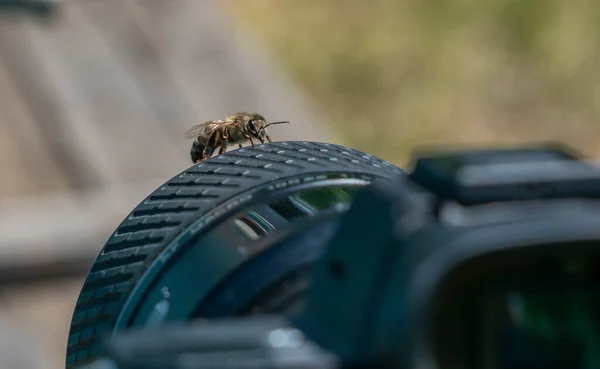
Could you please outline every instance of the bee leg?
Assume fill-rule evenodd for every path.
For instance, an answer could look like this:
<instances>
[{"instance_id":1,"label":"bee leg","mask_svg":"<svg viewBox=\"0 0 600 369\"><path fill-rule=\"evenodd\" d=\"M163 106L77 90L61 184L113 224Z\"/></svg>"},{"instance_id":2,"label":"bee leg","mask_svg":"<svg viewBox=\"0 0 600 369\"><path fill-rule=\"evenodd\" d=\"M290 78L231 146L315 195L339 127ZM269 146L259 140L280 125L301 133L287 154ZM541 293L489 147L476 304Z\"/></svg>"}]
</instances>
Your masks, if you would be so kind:
<instances>
[{"instance_id":1,"label":"bee leg","mask_svg":"<svg viewBox=\"0 0 600 369\"><path fill-rule=\"evenodd\" d=\"M216 148L215 146L209 145L207 145L203 153L202 159L199 161L203 161L211 157L213 154Z\"/></svg>"},{"instance_id":2,"label":"bee leg","mask_svg":"<svg viewBox=\"0 0 600 369\"><path fill-rule=\"evenodd\" d=\"M219 154L221 154L225 153L227 149L227 145L228 141L227 140L223 140L219 151Z\"/></svg>"},{"instance_id":3,"label":"bee leg","mask_svg":"<svg viewBox=\"0 0 600 369\"><path fill-rule=\"evenodd\" d=\"M272 141L269 135L267 134L265 134L265 136L268 142L272 142Z\"/></svg>"},{"instance_id":4,"label":"bee leg","mask_svg":"<svg viewBox=\"0 0 600 369\"><path fill-rule=\"evenodd\" d=\"M240 142L239 145L238 143L239 149L243 148L242 144Z\"/></svg>"},{"instance_id":5,"label":"bee leg","mask_svg":"<svg viewBox=\"0 0 600 369\"><path fill-rule=\"evenodd\" d=\"M203 151L201 161L203 161L207 159L212 156L216 148L219 144L219 138L220 138L216 133L212 135Z\"/></svg>"},{"instance_id":6,"label":"bee leg","mask_svg":"<svg viewBox=\"0 0 600 369\"><path fill-rule=\"evenodd\" d=\"M248 129L247 126L244 126L243 130L243 134L246 139L248 139L253 147L255 146L254 142L253 142Z\"/></svg>"},{"instance_id":7,"label":"bee leg","mask_svg":"<svg viewBox=\"0 0 600 369\"><path fill-rule=\"evenodd\" d=\"M219 154L222 154L226 152L227 148L228 140L228 136L227 132L223 132L222 139L220 147Z\"/></svg>"},{"instance_id":8,"label":"bee leg","mask_svg":"<svg viewBox=\"0 0 600 369\"><path fill-rule=\"evenodd\" d=\"M245 138L248 139L253 147L255 146L254 142L252 140L251 136L249 135L244 134ZM241 148L241 143L240 146Z\"/></svg>"}]
</instances>

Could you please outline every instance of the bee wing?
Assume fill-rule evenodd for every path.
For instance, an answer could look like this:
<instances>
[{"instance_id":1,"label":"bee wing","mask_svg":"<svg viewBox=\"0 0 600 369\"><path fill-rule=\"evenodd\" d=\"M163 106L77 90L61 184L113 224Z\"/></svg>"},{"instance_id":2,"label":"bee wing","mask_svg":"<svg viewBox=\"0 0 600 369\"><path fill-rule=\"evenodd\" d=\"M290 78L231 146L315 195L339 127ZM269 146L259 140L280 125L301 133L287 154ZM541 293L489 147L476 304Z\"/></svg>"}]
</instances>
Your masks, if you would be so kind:
<instances>
[{"instance_id":1,"label":"bee wing","mask_svg":"<svg viewBox=\"0 0 600 369\"><path fill-rule=\"evenodd\" d=\"M184 136L186 138L195 138L203 134L205 128L205 124L203 123L204 124L199 124L192 127L185 131Z\"/></svg>"},{"instance_id":2,"label":"bee wing","mask_svg":"<svg viewBox=\"0 0 600 369\"><path fill-rule=\"evenodd\" d=\"M217 129L222 127L228 125L232 124L232 122L219 120L220 121L208 121L194 126L190 128L185 132L184 137L187 138L194 138L202 136L208 136Z\"/></svg>"}]
</instances>

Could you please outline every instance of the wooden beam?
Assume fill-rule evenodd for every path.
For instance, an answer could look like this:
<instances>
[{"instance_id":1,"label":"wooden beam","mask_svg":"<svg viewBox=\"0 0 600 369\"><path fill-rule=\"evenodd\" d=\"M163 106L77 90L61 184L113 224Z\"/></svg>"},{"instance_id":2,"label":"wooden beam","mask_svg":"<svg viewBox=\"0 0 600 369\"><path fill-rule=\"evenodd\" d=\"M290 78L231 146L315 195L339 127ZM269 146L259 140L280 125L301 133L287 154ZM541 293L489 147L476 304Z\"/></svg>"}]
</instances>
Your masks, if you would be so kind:
<instances>
[{"instance_id":1,"label":"wooden beam","mask_svg":"<svg viewBox=\"0 0 600 369\"><path fill-rule=\"evenodd\" d=\"M127 72L134 82L139 93L145 101L149 111L153 113L157 123L162 129L166 138L180 149L181 156L187 161L190 141L184 139L183 132L190 126L198 123L197 118L193 114L194 101L183 91L177 82L172 70L168 68L169 58L161 54L154 40L136 23L125 9L122 0L105 0L103 1L82 1L78 3L87 20L101 36L109 47L114 57ZM205 85L200 88L211 88Z\"/></svg>"},{"instance_id":2,"label":"wooden beam","mask_svg":"<svg viewBox=\"0 0 600 369\"><path fill-rule=\"evenodd\" d=\"M84 263L83 269L90 266L113 231L141 201L164 182L164 178L136 183L128 185L100 188L79 193L66 192L34 197L14 198L0 203L0 276L10 274L5 271L31 270L33 267L48 268L54 265L69 268L68 263Z\"/></svg>"},{"instance_id":3,"label":"wooden beam","mask_svg":"<svg viewBox=\"0 0 600 369\"><path fill-rule=\"evenodd\" d=\"M96 146L92 143L94 136L85 131L90 122L83 117L78 106L77 96L71 86L52 73L52 55L41 55L36 48L34 27L26 16L19 14L11 17L0 17L0 55L13 81L17 93L21 96L52 152L56 155L56 159L67 172L66 177L70 184L77 188L102 184L109 175L100 162L95 161L97 156L91 149Z\"/></svg>"},{"instance_id":4,"label":"wooden beam","mask_svg":"<svg viewBox=\"0 0 600 369\"><path fill-rule=\"evenodd\" d=\"M183 141L186 147L177 148L157 124L148 106L140 95L132 78L114 57L110 48L82 14L77 2L64 3L59 19L49 24L36 23L27 18L5 25L0 31L0 44L2 55L6 57L10 73L14 73L16 82L23 88L31 110L35 113L39 125L51 125L48 134L54 133L53 140L63 142L65 152L62 159L66 166L75 170L87 179L79 186L109 185L164 176L187 164L187 142Z\"/></svg>"},{"instance_id":5,"label":"wooden beam","mask_svg":"<svg viewBox=\"0 0 600 369\"><path fill-rule=\"evenodd\" d=\"M0 99L1 103L0 116L0 167L3 174L0 186L0 194L4 197L36 192L41 193L69 188L69 182L63 172L64 168L60 165L54 152L46 139L40 126L35 122L12 77L7 71L6 67L0 59Z\"/></svg>"},{"instance_id":6,"label":"wooden beam","mask_svg":"<svg viewBox=\"0 0 600 369\"><path fill-rule=\"evenodd\" d=\"M54 62L52 74L59 77L64 84L70 86L72 94L64 91L73 100L77 99L77 105L82 114L82 119L76 125L81 133L80 138L86 136L90 138L86 144L89 151L95 153L95 162L101 163L106 178L110 180L110 184L149 179L166 175L179 165L187 164L177 148L169 141L165 141L165 135L157 124L149 108L140 95L132 78L114 56L109 46L98 32L88 21L81 10L79 2L70 2L63 5L60 18L52 27L43 29L40 24L36 29L36 39L38 48L42 51L42 56Z\"/></svg>"},{"instance_id":7,"label":"wooden beam","mask_svg":"<svg viewBox=\"0 0 600 369\"><path fill-rule=\"evenodd\" d=\"M162 55L165 67L169 69L177 84L192 103L193 114L198 121L220 118L232 112L248 110L262 112L268 119L291 120L293 124L273 128L273 138L277 140L316 140L336 143L334 135L323 125L324 119L318 116L281 69L258 41L238 30L222 12L218 1L172 0L122 0L123 11L128 12L130 17L153 41L158 53Z\"/></svg>"}]
</instances>

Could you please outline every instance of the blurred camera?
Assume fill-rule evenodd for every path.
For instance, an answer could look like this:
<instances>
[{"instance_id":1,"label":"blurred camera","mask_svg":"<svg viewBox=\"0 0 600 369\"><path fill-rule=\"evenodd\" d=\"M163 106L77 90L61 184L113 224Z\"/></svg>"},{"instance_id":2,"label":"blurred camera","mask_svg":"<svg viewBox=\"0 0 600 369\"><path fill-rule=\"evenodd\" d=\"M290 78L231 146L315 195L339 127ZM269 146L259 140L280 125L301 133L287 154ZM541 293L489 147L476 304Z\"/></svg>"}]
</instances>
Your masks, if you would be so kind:
<instances>
[{"instance_id":1,"label":"blurred camera","mask_svg":"<svg viewBox=\"0 0 600 369\"><path fill-rule=\"evenodd\" d=\"M18 11L23 11L32 15L42 17L54 16L57 12L62 0L0 0L0 11L4 12L13 10Z\"/></svg>"},{"instance_id":2,"label":"blurred camera","mask_svg":"<svg viewBox=\"0 0 600 369\"><path fill-rule=\"evenodd\" d=\"M600 295L597 290L600 277L600 169L570 149L554 143L519 148L429 151L416 154L412 170L408 173L369 155L336 145L284 142L239 150L246 160L220 155L173 178L137 207L110 238L86 280L74 314L67 355L67 367L130 369L215 368L410 368L469 369L600 368ZM176 222L184 212L189 221ZM177 204L155 203L166 199Z\"/></svg>"}]
</instances>

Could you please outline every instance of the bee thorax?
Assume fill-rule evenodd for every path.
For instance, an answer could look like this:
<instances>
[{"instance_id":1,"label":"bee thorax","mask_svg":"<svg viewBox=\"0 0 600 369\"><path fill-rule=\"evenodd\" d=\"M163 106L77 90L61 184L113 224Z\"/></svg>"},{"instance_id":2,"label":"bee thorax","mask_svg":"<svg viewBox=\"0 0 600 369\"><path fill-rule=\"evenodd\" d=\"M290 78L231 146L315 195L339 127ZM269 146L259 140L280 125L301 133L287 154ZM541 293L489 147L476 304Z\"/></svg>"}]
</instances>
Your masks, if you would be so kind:
<instances>
[{"instance_id":1,"label":"bee thorax","mask_svg":"<svg viewBox=\"0 0 600 369\"><path fill-rule=\"evenodd\" d=\"M234 129L236 130L229 130L229 141L232 143L236 143L245 141L245 137L243 133L243 130L239 129Z\"/></svg>"}]
</instances>

